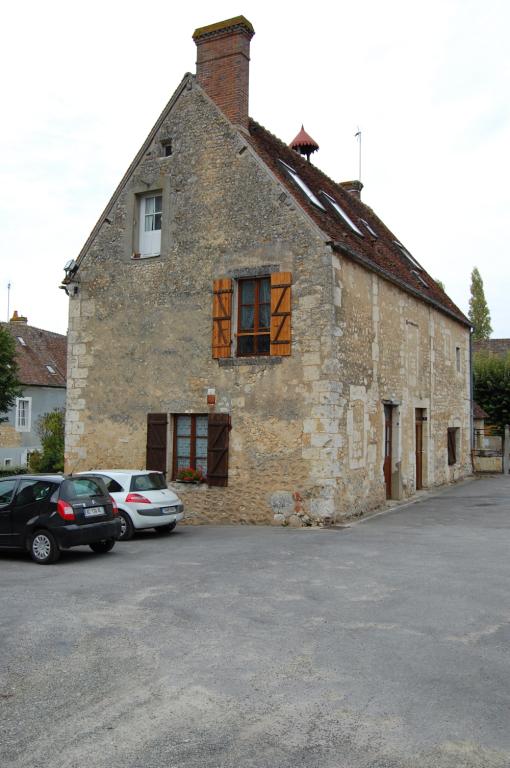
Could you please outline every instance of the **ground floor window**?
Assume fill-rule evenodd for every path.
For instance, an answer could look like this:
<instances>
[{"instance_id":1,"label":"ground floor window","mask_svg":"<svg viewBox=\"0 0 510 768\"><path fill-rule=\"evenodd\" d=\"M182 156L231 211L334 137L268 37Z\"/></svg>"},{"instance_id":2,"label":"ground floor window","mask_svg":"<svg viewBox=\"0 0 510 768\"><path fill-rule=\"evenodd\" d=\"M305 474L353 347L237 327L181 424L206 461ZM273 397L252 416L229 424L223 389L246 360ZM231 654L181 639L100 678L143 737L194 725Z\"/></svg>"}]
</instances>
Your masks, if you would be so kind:
<instances>
[{"instance_id":1,"label":"ground floor window","mask_svg":"<svg viewBox=\"0 0 510 768\"><path fill-rule=\"evenodd\" d=\"M448 428L447 433L448 459L448 465L450 466L456 464L458 460L459 448L458 444L459 440L459 428Z\"/></svg>"},{"instance_id":2,"label":"ground floor window","mask_svg":"<svg viewBox=\"0 0 510 768\"><path fill-rule=\"evenodd\" d=\"M174 415L173 474L174 480L180 470L190 468L202 471L203 475L207 475L208 431L208 416L201 414Z\"/></svg>"}]
</instances>

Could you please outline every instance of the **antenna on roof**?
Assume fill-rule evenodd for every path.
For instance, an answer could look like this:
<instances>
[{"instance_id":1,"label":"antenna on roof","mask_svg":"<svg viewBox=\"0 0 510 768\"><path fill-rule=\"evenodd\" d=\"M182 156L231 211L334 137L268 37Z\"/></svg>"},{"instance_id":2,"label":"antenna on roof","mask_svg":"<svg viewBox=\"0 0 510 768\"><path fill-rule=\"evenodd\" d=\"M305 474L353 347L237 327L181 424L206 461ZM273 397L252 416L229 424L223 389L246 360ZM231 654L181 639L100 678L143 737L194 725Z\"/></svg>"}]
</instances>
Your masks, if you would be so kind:
<instances>
[{"instance_id":1,"label":"antenna on roof","mask_svg":"<svg viewBox=\"0 0 510 768\"><path fill-rule=\"evenodd\" d=\"M7 322L9 322L10 318L10 294L11 284L9 280L7 287Z\"/></svg>"},{"instance_id":2,"label":"antenna on roof","mask_svg":"<svg viewBox=\"0 0 510 768\"><path fill-rule=\"evenodd\" d=\"M358 179L361 183L361 131L358 125L357 129L357 133L356 131L355 136L358 140L359 148L359 168Z\"/></svg>"}]
</instances>

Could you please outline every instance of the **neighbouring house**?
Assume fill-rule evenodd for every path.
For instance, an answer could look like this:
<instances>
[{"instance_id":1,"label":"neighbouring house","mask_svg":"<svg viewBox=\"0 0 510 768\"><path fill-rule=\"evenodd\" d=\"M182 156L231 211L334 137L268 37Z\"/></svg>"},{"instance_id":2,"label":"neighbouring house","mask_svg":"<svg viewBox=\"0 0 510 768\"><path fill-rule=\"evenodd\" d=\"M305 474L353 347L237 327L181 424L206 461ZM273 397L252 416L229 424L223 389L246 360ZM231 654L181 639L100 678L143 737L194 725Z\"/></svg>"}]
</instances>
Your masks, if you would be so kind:
<instances>
[{"instance_id":1,"label":"neighbouring house","mask_svg":"<svg viewBox=\"0 0 510 768\"><path fill-rule=\"evenodd\" d=\"M0 467L26 467L30 452L42 449L37 429L39 416L65 406L66 393L67 336L59 334L28 325L26 317L20 316L15 311L10 321L0 325L11 334L15 342L18 377L22 387L22 395L16 399L15 406L6 414L7 420L0 423Z\"/></svg>"},{"instance_id":2,"label":"neighbouring house","mask_svg":"<svg viewBox=\"0 0 510 768\"><path fill-rule=\"evenodd\" d=\"M501 339L473 340L473 353L486 353L502 357L510 353L510 338L503 338Z\"/></svg>"},{"instance_id":3,"label":"neighbouring house","mask_svg":"<svg viewBox=\"0 0 510 768\"><path fill-rule=\"evenodd\" d=\"M318 145L302 130L289 147L248 116L249 50L254 29L243 16L196 30L197 74L186 74L122 179L77 258L68 263L64 283L70 298L66 466L84 470L101 466L148 467L165 471L169 480L177 480L183 467L201 467L207 473L207 483L178 486L188 509L202 519L297 524L359 515L389 500L410 497L418 489L451 482L470 473L470 404L469 321L401 242L362 200L360 182L337 183L308 161Z\"/></svg>"}]
</instances>

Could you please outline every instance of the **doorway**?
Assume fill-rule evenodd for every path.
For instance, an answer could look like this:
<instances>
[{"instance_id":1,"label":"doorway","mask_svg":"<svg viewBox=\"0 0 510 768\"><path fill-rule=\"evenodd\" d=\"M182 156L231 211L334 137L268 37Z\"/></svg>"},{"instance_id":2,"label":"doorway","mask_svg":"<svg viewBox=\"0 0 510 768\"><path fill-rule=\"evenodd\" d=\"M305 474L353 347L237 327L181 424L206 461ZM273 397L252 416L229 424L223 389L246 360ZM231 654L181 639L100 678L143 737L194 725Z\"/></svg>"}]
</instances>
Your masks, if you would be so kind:
<instances>
[{"instance_id":1,"label":"doorway","mask_svg":"<svg viewBox=\"0 0 510 768\"><path fill-rule=\"evenodd\" d=\"M392 425L393 417L393 405L384 404L384 462L383 467L386 490L386 499L392 499L392 455L393 433Z\"/></svg>"},{"instance_id":2,"label":"doorway","mask_svg":"<svg viewBox=\"0 0 510 768\"><path fill-rule=\"evenodd\" d=\"M421 490L423 487L423 424L426 420L426 410L422 408L415 408L415 470L416 490Z\"/></svg>"}]
</instances>

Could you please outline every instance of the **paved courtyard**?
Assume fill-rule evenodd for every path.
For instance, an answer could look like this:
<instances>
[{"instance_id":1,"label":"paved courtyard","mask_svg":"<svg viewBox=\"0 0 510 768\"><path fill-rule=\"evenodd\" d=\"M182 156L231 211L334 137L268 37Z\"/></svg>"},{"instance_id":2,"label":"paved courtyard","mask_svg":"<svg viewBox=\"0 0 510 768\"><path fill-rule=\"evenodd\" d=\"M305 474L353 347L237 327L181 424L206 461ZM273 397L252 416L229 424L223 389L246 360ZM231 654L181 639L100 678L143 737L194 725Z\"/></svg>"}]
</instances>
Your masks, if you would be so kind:
<instances>
[{"instance_id":1,"label":"paved courtyard","mask_svg":"<svg viewBox=\"0 0 510 768\"><path fill-rule=\"evenodd\" d=\"M5 768L440 768L510 768L510 476L469 481L341 530L295 530L264 527L182 527L165 539L148 533L118 545L110 555L95 556L86 548L66 553L55 566L39 567L20 554L0 553L1 620L0 625L0 765Z\"/></svg>"}]
</instances>

